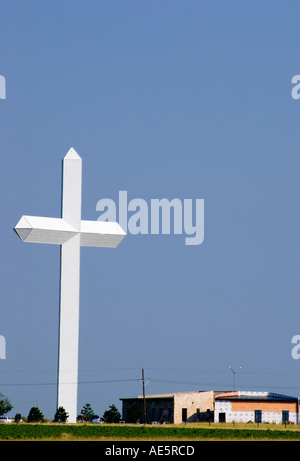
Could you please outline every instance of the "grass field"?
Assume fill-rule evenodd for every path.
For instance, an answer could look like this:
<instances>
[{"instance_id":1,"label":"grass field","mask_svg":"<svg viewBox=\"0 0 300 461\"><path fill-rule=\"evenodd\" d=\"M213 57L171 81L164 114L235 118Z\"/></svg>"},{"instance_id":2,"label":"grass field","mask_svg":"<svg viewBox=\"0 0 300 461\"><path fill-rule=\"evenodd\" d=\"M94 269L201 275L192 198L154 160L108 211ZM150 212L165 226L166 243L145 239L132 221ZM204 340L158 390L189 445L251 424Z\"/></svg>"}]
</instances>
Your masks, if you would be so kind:
<instances>
[{"instance_id":1,"label":"grass field","mask_svg":"<svg viewBox=\"0 0 300 461\"><path fill-rule=\"evenodd\" d=\"M294 426L262 425L247 424L225 425L216 424L206 425L202 424L170 425L156 426L148 425L102 424L98 425L86 424L28 424L24 423L18 424L0 424L0 441L23 441L27 440L44 441L54 440L65 441L83 440L98 441L130 441L134 440L145 441L185 441L210 440L263 441L267 440L278 441L283 440L300 441L300 426Z\"/></svg>"}]
</instances>

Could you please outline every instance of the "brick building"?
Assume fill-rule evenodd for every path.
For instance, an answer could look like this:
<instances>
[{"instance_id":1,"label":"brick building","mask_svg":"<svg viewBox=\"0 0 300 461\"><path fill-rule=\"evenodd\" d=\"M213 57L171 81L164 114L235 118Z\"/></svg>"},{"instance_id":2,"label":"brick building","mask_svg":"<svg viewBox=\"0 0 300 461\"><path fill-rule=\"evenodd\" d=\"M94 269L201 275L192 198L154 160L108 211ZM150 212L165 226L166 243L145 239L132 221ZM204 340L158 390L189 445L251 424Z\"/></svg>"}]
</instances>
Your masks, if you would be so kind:
<instances>
[{"instance_id":1,"label":"brick building","mask_svg":"<svg viewBox=\"0 0 300 461\"><path fill-rule=\"evenodd\" d=\"M291 422L297 424L299 423L299 403L298 398L284 395L265 392L221 391L192 391L185 392L150 395L146 395L145 399L146 405L146 415L147 423L161 422L170 422L175 424L179 424L183 422L203 422L207 421L222 422L260 422L279 423ZM122 419L126 422L135 422L139 420L143 423L144 405L143 396L139 396L135 398L121 398L122 404Z\"/></svg>"},{"instance_id":2,"label":"brick building","mask_svg":"<svg viewBox=\"0 0 300 461\"><path fill-rule=\"evenodd\" d=\"M214 422L247 422L251 421L260 423L261 422L274 423L278 424L290 422L295 424L299 424L299 398L293 397L280 394L264 392L257 392L235 391L237 392L226 393L217 395L215 399L214 418Z\"/></svg>"}]
</instances>

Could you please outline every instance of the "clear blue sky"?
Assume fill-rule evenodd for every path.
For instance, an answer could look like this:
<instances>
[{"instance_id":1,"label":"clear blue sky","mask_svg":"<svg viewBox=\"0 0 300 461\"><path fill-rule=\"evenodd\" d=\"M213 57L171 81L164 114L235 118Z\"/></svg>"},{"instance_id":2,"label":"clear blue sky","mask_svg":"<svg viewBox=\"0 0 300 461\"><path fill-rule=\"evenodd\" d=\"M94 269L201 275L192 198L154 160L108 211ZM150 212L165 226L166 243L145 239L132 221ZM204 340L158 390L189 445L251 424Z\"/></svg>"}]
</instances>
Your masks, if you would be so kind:
<instances>
[{"instance_id":1,"label":"clear blue sky","mask_svg":"<svg viewBox=\"0 0 300 461\"><path fill-rule=\"evenodd\" d=\"M153 198L205 199L205 239L201 246L185 246L183 235L128 235L117 250L83 248L81 252L81 295L78 411L88 402L99 416L113 403L121 410L119 398L141 395L141 368L145 369L148 393L233 388L232 366L236 371L236 388L243 390L267 390L300 397L300 362L291 358L291 338L300 332L299 250L300 100L291 99L292 76L300 73L299 1L145 1L0 1L0 74L6 78L6 100L0 100L1 190L1 277L0 334L6 338L6 359L0 361L0 391L10 399L16 411L26 416L37 403L47 418L55 416L56 398L59 280L59 247L22 243L12 229L23 214L60 217L61 183L61 160L72 145L83 159L83 219L97 220L96 204L101 197L118 201L118 191L127 190L129 200L140 197L148 202Z\"/></svg>"}]
</instances>

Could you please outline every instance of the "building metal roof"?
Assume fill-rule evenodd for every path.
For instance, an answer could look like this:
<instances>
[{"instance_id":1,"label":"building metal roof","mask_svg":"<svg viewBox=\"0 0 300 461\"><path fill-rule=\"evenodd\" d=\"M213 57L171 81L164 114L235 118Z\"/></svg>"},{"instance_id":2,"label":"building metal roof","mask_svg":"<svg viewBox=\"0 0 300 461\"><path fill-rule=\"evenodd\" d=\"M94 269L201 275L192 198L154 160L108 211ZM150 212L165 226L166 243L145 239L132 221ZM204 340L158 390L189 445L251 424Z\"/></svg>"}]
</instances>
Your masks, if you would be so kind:
<instances>
[{"instance_id":1,"label":"building metal roof","mask_svg":"<svg viewBox=\"0 0 300 461\"><path fill-rule=\"evenodd\" d=\"M297 402L299 398L280 394L273 393L267 392L253 392L240 391L227 395L225 394L219 395L214 398L217 400L245 400L276 401L286 401Z\"/></svg>"}]
</instances>

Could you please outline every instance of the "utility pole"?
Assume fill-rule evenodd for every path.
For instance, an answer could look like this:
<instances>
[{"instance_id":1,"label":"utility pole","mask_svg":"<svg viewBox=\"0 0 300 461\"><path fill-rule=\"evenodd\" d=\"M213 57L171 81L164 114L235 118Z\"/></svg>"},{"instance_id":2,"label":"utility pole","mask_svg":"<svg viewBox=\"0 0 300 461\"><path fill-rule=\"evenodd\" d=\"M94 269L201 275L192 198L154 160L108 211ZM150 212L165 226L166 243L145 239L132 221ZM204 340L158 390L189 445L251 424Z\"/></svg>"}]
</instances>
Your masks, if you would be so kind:
<instances>
[{"instance_id":1,"label":"utility pole","mask_svg":"<svg viewBox=\"0 0 300 461\"><path fill-rule=\"evenodd\" d=\"M145 386L144 373L144 369L142 369L142 380L143 390L143 394L144 410L144 424L146 424L146 407L145 390Z\"/></svg>"}]
</instances>

